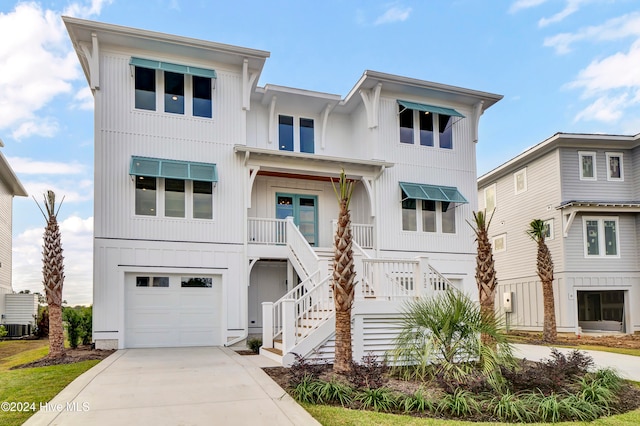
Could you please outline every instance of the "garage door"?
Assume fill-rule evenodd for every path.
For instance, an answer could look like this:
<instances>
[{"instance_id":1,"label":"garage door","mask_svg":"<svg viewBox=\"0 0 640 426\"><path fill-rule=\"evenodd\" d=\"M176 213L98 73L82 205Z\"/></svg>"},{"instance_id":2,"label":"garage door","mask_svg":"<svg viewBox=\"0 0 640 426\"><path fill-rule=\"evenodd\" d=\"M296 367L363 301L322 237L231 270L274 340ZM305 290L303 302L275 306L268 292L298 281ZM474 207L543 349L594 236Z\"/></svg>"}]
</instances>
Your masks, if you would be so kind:
<instances>
[{"instance_id":1,"label":"garage door","mask_svg":"<svg viewBox=\"0 0 640 426\"><path fill-rule=\"evenodd\" d=\"M222 345L222 282L220 276L200 276L156 274L137 274L125 274L125 347L131 348L154 347L201 346Z\"/></svg>"}]
</instances>

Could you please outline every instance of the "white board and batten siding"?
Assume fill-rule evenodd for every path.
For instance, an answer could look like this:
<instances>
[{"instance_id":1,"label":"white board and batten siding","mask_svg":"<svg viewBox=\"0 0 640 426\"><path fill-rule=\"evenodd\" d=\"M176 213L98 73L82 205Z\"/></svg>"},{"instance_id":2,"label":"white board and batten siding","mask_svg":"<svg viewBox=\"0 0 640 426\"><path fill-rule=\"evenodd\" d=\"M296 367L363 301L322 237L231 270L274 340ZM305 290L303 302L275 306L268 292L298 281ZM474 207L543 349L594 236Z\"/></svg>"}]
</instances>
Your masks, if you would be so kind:
<instances>
[{"instance_id":1,"label":"white board and batten siding","mask_svg":"<svg viewBox=\"0 0 640 426\"><path fill-rule=\"evenodd\" d=\"M8 324L35 324L36 322L35 316L37 315L38 307L38 296L34 294L4 294L4 303L5 307L3 323Z\"/></svg>"},{"instance_id":2,"label":"white board and batten siding","mask_svg":"<svg viewBox=\"0 0 640 426\"><path fill-rule=\"evenodd\" d=\"M11 191L0 178L0 296L5 293L11 292L12 238L12 205L13 195ZM2 300L0 300L0 313L3 312Z\"/></svg>"}]
</instances>

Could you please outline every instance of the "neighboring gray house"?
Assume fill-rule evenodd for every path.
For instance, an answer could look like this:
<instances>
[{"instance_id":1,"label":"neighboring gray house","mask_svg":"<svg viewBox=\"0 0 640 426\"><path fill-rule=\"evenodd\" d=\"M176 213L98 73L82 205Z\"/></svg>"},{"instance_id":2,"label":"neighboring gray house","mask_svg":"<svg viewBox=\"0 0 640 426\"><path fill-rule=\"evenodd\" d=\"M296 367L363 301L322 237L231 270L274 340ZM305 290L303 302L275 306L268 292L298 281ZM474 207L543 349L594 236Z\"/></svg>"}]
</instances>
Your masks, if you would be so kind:
<instances>
[{"instance_id":1,"label":"neighboring gray house","mask_svg":"<svg viewBox=\"0 0 640 426\"><path fill-rule=\"evenodd\" d=\"M536 245L525 232L532 219L544 219L548 223L547 240L554 262L554 287L557 327L560 332L577 332L579 326L584 330L606 330L630 333L640 331L640 276L638 238L640 231L640 173L636 170L640 160L640 134L633 136L558 133L482 176L478 180L479 208L495 212L490 228L499 283L496 298L500 312L505 312L508 326L518 329L541 330L543 325L542 289L536 273Z\"/></svg>"},{"instance_id":2,"label":"neighboring gray house","mask_svg":"<svg viewBox=\"0 0 640 426\"><path fill-rule=\"evenodd\" d=\"M0 324L22 324L24 319L24 315L14 315L23 311L19 308L23 306L22 300L26 297L32 300L37 296L33 295L13 295L12 284L12 204L14 196L29 196L11 168L3 154L0 152ZM33 313L31 309L28 319L33 323ZM0 147L4 146L0 139ZM11 294L11 298L6 296ZM37 308L37 298L36 300L36 310Z\"/></svg>"}]
</instances>

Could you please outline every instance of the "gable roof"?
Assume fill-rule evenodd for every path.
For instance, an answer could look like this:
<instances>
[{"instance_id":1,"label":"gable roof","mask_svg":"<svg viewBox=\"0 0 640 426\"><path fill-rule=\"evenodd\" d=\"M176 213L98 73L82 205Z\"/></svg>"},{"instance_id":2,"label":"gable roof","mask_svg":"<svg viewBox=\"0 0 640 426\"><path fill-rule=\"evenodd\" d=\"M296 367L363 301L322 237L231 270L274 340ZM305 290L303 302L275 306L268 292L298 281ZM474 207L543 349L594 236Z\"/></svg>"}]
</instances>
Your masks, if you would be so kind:
<instances>
[{"instance_id":1,"label":"gable roof","mask_svg":"<svg viewBox=\"0 0 640 426\"><path fill-rule=\"evenodd\" d=\"M520 154L481 176L478 179L478 187L482 187L492 182L505 175L513 172L540 157L560 147L570 147L586 149L596 149L600 148L613 149L630 149L640 146L640 133L633 136L627 135L592 134L570 133L566 133L558 132L549 138L526 150Z\"/></svg>"}]
</instances>

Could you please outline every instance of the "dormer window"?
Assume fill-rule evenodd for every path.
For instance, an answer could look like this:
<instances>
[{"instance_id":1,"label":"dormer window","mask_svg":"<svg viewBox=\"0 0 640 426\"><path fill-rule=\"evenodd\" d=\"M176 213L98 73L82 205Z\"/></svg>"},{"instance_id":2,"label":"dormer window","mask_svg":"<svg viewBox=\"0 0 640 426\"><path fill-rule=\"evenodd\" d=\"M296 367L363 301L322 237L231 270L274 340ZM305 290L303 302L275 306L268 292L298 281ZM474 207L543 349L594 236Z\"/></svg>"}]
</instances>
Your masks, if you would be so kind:
<instances>
[{"instance_id":1,"label":"dormer window","mask_svg":"<svg viewBox=\"0 0 640 426\"><path fill-rule=\"evenodd\" d=\"M312 119L299 117L297 120L292 116L278 115L278 132L279 150L286 151L297 151L305 153L315 153L314 120Z\"/></svg>"},{"instance_id":2,"label":"dormer window","mask_svg":"<svg viewBox=\"0 0 640 426\"><path fill-rule=\"evenodd\" d=\"M454 117L464 118L464 116L453 109L440 107L429 105L406 101L398 101L399 113L400 142L404 144L409 144L430 147L438 147L444 149L453 149L453 139L452 128L454 121Z\"/></svg>"},{"instance_id":3,"label":"dormer window","mask_svg":"<svg viewBox=\"0 0 640 426\"><path fill-rule=\"evenodd\" d=\"M189 115L197 117L212 118L212 91L215 86L216 74L214 70L163 62L132 57L130 61L135 82L135 108L140 110L155 111L159 109L167 113L181 115Z\"/></svg>"}]
</instances>

